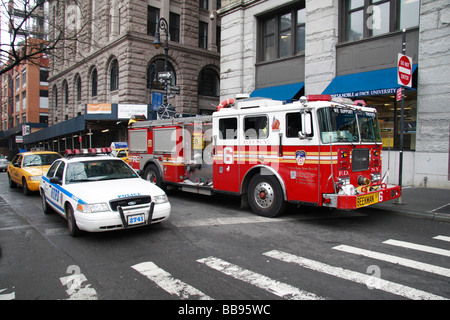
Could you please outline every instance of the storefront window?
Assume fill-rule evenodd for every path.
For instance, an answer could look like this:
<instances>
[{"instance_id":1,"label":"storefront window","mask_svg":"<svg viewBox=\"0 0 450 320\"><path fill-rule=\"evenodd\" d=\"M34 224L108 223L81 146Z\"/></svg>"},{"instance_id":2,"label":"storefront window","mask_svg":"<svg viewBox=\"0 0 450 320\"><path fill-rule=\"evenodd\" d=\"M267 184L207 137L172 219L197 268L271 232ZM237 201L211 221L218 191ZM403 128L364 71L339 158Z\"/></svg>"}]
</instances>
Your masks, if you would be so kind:
<instances>
[{"instance_id":1,"label":"storefront window","mask_svg":"<svg viewBox=\"0 0 450 320\"><path fill-rule=\"evenodd\" d=\"M400 129L401 103L400 101L396 102L394 95L384 95L382 96L361 97L369 106L377 109L382 141L384 149L399 150L400 148ZM417 110L417 93L414 91L406 91L404 105L404 144L403 149L407 151L409 150L414 151L416 144L416 132Z\"/></svg>"}]
</instances>

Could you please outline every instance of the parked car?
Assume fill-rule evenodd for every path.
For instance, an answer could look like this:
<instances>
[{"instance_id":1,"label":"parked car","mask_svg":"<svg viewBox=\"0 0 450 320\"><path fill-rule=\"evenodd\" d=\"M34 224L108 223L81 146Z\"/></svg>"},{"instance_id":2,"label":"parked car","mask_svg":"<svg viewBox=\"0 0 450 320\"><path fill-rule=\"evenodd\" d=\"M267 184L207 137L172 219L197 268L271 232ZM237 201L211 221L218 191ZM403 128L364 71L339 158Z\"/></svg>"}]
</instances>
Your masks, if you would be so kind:
<instances>
[{"instance_id":1,"label":"parked car","mask_svg":"<svg viewBox=\"0 0 450 320\"><path fill-rule=\"evenodd\" d=\"M7 169L8 164L9 162L5 156L1 154L0 155L0 171L6 171Z\"/></svg>"},{"instance_id":2,"label":"parked car","mask_svg":"<svg viewBox=\"0 0 450 320\"><path fill-rule=\"evenodd\" d=\"M26 195L39 190L40 178L49 168L52 163L57 159L62 158L59 153L51 151L30 151L17 154L8 165L7 170L8 179L10 188L14 188L18 185L23 186L23 193Z\"/></svg>"},{"instance_id":3,"label":"parked car","mask_svg":"<svg viewBox=\"0 0 450 320\"><path fill-rule=\"evenodd\" d=\"M69 154L64 158L56 160L45 175L41 179L40 191L43 210L46 214L53 210L66 219L70 236L78 236L81 231L98 232L142 226L164 221L170 217L171 206L164 191L155 185L139 177L137 173L126 163L120 159L109 155L94 154L92 150L89 154Z\"/></svg>"}]
</instances>

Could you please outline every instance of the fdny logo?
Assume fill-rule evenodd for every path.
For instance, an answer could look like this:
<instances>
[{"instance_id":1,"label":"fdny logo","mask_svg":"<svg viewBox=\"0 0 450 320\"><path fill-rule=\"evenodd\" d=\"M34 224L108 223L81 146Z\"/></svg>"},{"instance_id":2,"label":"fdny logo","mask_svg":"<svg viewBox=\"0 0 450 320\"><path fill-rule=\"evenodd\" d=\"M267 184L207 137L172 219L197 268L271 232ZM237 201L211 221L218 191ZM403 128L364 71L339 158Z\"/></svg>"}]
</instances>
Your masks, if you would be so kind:
<instances>
[{"instance_id":1,"label":"fdny logo","mask_svg":"<svg viewBox=\"0 0 450 320\"><path fill-rule=\"evenodd\" d=\"M306 156L306 152L303 150L298 150L297 152L296 150L295 157L298 165L302 166L305 162Z\"/></svg>"}]
</instances>

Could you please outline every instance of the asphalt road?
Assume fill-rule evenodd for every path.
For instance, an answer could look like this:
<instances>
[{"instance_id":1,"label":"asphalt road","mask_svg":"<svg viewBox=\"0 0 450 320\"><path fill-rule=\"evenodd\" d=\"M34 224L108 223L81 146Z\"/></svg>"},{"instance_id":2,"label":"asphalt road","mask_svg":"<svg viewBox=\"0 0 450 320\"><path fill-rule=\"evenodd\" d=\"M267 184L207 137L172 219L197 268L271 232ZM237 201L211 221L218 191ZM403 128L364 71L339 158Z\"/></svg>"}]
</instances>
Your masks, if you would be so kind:
<instances>
[{"instance_id":1,"label":"asphalt road","mask_svg":"<svg viewBox=\"0 0 450 320\"><path fill-rule=\"evenodd\" d=\"M0 260L0 300L64 300L68 299L129 300L170 300L191 302L195 300L249 301L263 305L272 301L296 299L371 300L450 299L450 226L448 222L419 219L368 208L350 213L319 208L291 206L283 216L275 219L264 218L253 215L249 209L240 209L238 198L221 195L211 197L171 191L167 194L172 205L172 215L168 221L153 226L103 233L87 233L77 238L68 236L65 220L56 214L43 215L39 195L23 196L21 188L9 189L5 173L0 173L0 245L2 249ZM250 308L210 310L211 314L229 312L250 312ZM187 308L171 310L175 312L207 312L207 309L189 310L188 304L176 304Z\"/></svg>"}]
</instances>

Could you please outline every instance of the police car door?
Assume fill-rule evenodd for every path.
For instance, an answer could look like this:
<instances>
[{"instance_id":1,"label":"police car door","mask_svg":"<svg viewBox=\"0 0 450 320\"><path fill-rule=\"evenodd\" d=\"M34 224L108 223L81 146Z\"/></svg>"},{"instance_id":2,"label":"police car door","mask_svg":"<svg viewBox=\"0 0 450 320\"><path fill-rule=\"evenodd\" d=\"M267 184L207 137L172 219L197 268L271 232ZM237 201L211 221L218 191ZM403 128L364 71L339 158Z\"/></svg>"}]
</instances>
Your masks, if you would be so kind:
<instances>
[{"instance_id":1,"label":"police car door","mask_svg":"<svg viewBox=\"0 0 450 320\"><path fill-rule=\"evenodd\" d=\"M64 162L57 160L52 164L43 180L43 186L45 196L48 202L53 208L59 212L64 213L64 209L62 207L62 194L60 184L62 184L62 181L65 164ZM59 183L54 182L50 182L50 178L57 178L59 181Z\"/></svg>"}]
</instances>

